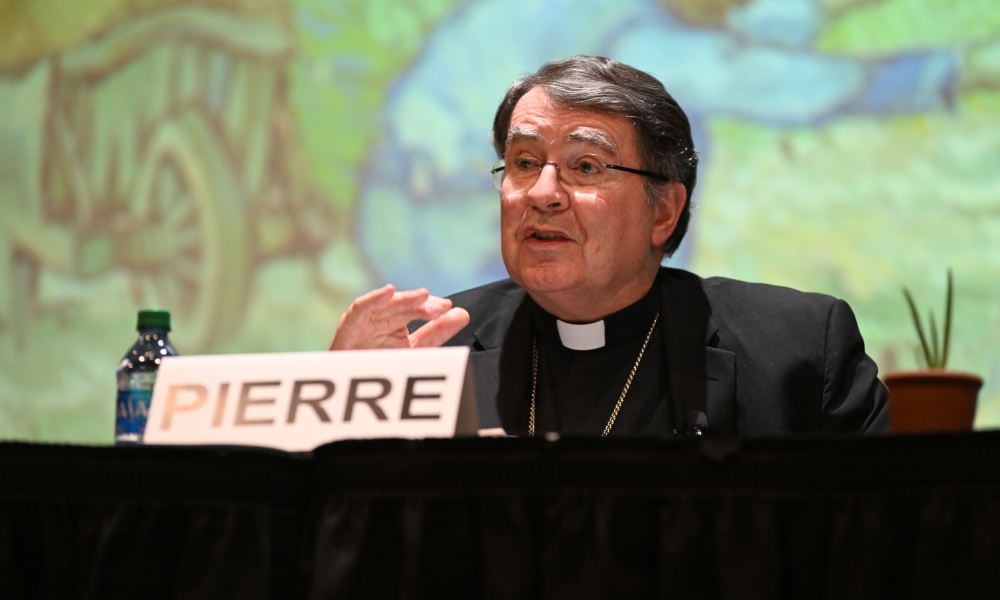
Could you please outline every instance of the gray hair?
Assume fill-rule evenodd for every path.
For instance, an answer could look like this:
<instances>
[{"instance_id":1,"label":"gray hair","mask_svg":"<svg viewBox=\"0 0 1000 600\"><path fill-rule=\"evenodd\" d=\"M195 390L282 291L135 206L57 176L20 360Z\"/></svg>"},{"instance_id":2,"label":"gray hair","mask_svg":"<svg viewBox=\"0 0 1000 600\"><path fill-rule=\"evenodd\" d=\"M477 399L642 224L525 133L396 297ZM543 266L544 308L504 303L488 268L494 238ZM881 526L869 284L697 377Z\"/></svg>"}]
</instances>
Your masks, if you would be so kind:
<instances>
[{"instance_id":1,"label":"gray hair","mask_svg":"<svg viewBox=\"0 0 1000 600\"><path fill-rule=\"evenodd\" d=\"M668 257L675 252L687 231L690 219L690 200L696 181L698 158L693 142L688 118L660 81L644 72L609 58L586 56L575 56L544 64L536 73L521 78L512 83L497 110L493 125L493 144L499 158L504 154L512 113L518 101L533 88L541 86L552 100L562 106L625 116L631 121L636 133L637 150L643 161L641 168L685 185L687 199L674 231L662 248ZM644 183L647 200L655 203L667 182L646 177Z\"/></svg>"}]
</instances>

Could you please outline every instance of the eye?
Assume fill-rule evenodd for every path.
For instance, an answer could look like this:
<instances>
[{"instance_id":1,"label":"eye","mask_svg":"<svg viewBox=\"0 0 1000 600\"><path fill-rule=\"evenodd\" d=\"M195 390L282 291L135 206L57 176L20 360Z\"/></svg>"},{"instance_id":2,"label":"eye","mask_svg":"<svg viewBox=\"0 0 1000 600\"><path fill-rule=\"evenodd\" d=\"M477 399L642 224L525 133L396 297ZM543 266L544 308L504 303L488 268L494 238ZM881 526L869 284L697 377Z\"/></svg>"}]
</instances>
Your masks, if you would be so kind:
<instances>
[{"instance_id":1,"label":"eye","mask_svg":"<svg viewBox=\"0 0 1000 600\"><path fill-rule=\"evenodd\" d=\"M576 169L580 171L581 174L590 175L596 174L601 172L601 166L594 158L581 158L576 165Z\"/></svg>"},{"instance_id":2,"label":"eye","mask_svg":"<svg viewBox=\"0 0 1000 600\"><path fill-rule=\"evenodd\" d=\"M507 160L506 163L507 167L514 171L525 172L538 168L539 160L529 157L525 157L514 157Z\"/></svg>"}]
</instances>

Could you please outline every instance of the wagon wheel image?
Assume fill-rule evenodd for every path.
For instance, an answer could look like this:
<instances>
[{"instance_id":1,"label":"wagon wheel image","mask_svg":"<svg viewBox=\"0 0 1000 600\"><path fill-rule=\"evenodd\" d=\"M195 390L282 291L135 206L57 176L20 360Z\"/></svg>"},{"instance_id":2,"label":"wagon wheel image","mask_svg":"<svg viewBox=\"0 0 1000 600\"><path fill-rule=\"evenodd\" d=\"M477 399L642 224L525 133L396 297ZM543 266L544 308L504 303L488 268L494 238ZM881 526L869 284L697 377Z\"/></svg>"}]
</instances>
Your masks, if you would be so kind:
<instances>
[{"instance_id":1,"label":"wagon wheel image","mask_svg":"<svg viewBox=\"0 0 1000 600\"><path fill-rule=\"evenodd\" d=\"M199 352L216 345L237 330L244 314L250 283L251 256L247 220L234 171L203 116L193 110L158 126L149 143L129 208L128 232L116 237L115 262L130 270L133 295L138 304L170 310L173 317L173 339L182 352Z\"/></svg>"}]
</instances>

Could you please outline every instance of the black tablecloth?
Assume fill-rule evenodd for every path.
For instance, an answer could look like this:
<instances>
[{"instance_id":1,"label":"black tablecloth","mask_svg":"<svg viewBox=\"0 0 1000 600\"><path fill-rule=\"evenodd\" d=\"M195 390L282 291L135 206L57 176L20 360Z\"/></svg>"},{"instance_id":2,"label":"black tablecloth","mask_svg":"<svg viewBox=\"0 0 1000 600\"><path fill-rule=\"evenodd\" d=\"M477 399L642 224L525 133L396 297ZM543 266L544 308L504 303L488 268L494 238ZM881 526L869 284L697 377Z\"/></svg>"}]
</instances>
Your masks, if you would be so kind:
<instances>
[{"instance_id":1,"label":"black tablecloth","mask_svg":"<svg viewBox=\"0 0 1000 600\"><path fill-rule=\"evenodd\" d=\"M0 598L439 598L963 598L1000 596L1000 431L971 434L860 439L754 440L741 442L569 439L553 442L531 439L382 440L341 442L322 447L308 457L244 448L90 447L0 444Z\"/></svg>"}]
</instances>

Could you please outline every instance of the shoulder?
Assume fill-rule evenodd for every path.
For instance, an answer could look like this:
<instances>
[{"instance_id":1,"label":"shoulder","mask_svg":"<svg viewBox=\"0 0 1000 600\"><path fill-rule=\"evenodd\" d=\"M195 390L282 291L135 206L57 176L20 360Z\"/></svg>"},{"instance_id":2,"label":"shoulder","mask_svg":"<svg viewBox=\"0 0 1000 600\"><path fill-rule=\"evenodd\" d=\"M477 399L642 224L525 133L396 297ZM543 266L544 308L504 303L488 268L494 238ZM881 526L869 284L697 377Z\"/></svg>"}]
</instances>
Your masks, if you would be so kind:
<instances>
[{"instance_id":1,"label":"shoulder","mask_svg":"<svg viewBox=\"0 0 1000 600\"><path fill-rule=\"evenodd\" d=\"M702 278L692 273L674 269L664 269L665 279L673 290L687 289L689 298L696 293L705 304L710 315L725 337L731 340L754 340L767 343L776 343L791 340L800 340L821 346L832 315L852 314L844 301L825 294L798 291L789 287L741 281L722 277ZM844 310L836 311L837 306Z\"/></svg>"},{"instance_id":2,"label":"shoulder","mask_svg":"<svg viewBox=\"0 0 1000 600\"><path fill-rule=\"evenodd\" d=\"M802 312L809 314L826 315L839 300L835 297L820 293L806 292L783 286L759 283L753 283L721 277L712 277L701 280L703 290L712 307L743 312L784 314Z\"/></svg>"}]
</instances>

